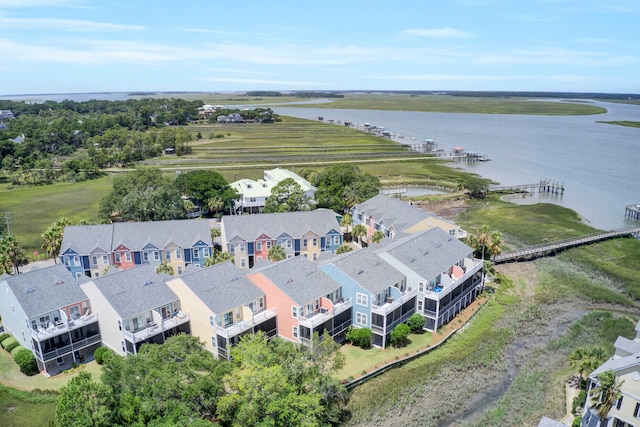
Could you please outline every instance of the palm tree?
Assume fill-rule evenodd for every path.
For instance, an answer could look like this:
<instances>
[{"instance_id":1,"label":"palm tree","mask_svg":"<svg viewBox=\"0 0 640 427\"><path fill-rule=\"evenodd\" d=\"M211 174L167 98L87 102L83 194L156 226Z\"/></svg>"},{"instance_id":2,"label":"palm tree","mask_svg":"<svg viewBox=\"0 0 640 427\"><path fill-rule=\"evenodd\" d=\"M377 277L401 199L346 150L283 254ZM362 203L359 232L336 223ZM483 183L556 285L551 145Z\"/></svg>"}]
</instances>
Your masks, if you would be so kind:
<instances>
[{"instance_id":1,"label":"palm tree","mask_svg":"<svg viewBox=\"0 0 640 427\"><path fill-rule=\"evenodd\" d=\"M606 350L602 347L596 347L592 348L580 348L574 351L569 357L569 362L571 367L574 368L581 378L601 365L608 357Z\"/></svg>"},{"instance_id":2,"label":"palm tree","mask_svg":"<svg viewBox=\"0 0 640 427\"><path fill-rule=\"evenodd\" d=\"M487 225L483 225L477 230L473 240L476 245L481 249L482 254L481 259L485 260L485 249L489 243L490 235L490 230Z\"/></svg>"},{"instance_id":3,"label":"palm tree","mask_svg":"<svg viewBox=\"0 0 640 427\"><path fill-rule=\"evenodd\" d=\"M210 198L207 202L207 207L214 215L220 211L224 208L224 200L218 195L214 195L214 196Z\"/></svg>"},{"instance_id":4,"label":"palm tree","mask_svg":"<svg viewBox=\"0 0 640 427\"><path fill-rule=\"evenodd\" d=\"M9 261L12 267L15 274L19 274L19 266L26 261L23 249L19 246L18 241L16 237L12 235L6 235L0 238L0 251ZM7 265L4 266L5 270L8 270Z\"/></svg>"},{"instance_id":5,"label":"palm tree","mask_svg":"<svg viewBox=\"0 0 640 427\"><path fill-rule=\"evenodd\" d=\"M156 271L158 274L163 273L171 275L175 274L174 273L173 267L168 263L167 262L163 262L156 267Z\"/></svg>"},{"instance_id":6,"label":"palm tree","mask_svg":"<svg viewBox=\"0 0 640 427\"><path fill-rule=\"evenodd\" d=\"M361 244L362 244L361 237L365 236L367 233L366 227L362 224L357 224L353 227L352 231L352 235L358 239L360 243Z\"/></svg>"},{"instance_id":7,"label":"palm tree","mask_svg":"<svg viewBox=\"0 0 640 427\"><path fill-rule=\"evenodd\" d=\"M371 241L374 243L380 243L385 236L383 232L379 230L378 230L376 231L375 231L371 238Z\"/></svg>"},{"instance_id":8,"label":"palm tree","mask_svg":"<svg viewBox=\"0 0 640 427\"><path fill-rule=\"evenodd\" d=\"M353 220L352 215L347 213L343 216L341 220L340 225L345 228L345 233L349 234L349 227L353 224Z\"/></svg>"},{"instance_id":9,"label":"palm tree","mask_svg":"<svg viewBox=\"0 0 640 427\"><path fill-rule=\"evenodd\" d=\"M335 253L338 254L340 254L352 251L354 249L350 246L344 244L337 248L337 249Z\"/></svg>"},{"instance_id":10,"label":"palm tree","mask_svg":"<svg viewBox=\"0 0 640 427\"><path fill-rule=\"evenodd\" d=\"M502 246L503 242L502 239L502 235L499 231L494 231L491 235L489 245L489 251L493 258L495 264L495 257L502 252Z\"/></svg>"},{"instance_id":11,"label":"palm tree","mask_svg":"<svg viewBox=\"0 0 640 427\"><path fill-rule=\"evenodd\" d=\"M58 229L52 226L48 228L45 232L41 234L43 241L42 247L49 256L53 257L55 265L57 262L57 256L60 249L61 243L61 237Z\"/></svg>"},{"instance_id":12,"label":"palm tree","mask_svg":"<svg viewBox=\"0 0 640 427\"><path fill-rule=\"evenodd\" d=\"M597 375L598 382L596 386L590 390L589 394L593 398L597 399L590 408L595 409L600 420L600 425L602 426L606 425L607 418L609 413L616 401L622 397L620 388L624 381L617 378L614 371L608 370Z\"/></svg>"},{"instance_id":13,"label":"palm tree","mask_svg":"<svg viewBox=\"0 0 640 427\"><path fill-rule=\"evenodd\" d=\"M286 255L285 251L283 247L279 245L274 245L269 249L268 254L268 259L274 262L280 261L285 259Z\"/></svg>"},{"instance_id":14,"label":"palm tree","mask_svg":"<svg viewBox=\"0 0 640 427\"><path fill-rule=\"evenodd\" d=\"M206 267L218 264L224 262L229 261L233 261L233 257L230 253L222 251L215 251L213 255L205 260L204 265Z\"/></svg>"}]
</instances>

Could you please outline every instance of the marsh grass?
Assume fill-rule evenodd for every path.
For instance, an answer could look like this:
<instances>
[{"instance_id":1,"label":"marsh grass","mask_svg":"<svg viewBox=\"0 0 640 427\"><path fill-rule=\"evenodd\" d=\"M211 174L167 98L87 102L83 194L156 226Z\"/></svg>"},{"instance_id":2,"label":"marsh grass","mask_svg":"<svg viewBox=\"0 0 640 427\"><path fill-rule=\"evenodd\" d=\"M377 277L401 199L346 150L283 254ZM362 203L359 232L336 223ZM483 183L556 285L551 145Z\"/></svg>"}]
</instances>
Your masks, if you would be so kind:
<instances>
[{"instance_id":1,"label":"marsh grass","mask_svg":"<svg viewBox=\"0 0 640 427\"><path fill-rule=\"evenodd\" d=\"M55 419L55 413L57 394L38 392L29 392L18 390L0 385L0 424L4 426L46 426Z\"/></svg>"}]
</instances>

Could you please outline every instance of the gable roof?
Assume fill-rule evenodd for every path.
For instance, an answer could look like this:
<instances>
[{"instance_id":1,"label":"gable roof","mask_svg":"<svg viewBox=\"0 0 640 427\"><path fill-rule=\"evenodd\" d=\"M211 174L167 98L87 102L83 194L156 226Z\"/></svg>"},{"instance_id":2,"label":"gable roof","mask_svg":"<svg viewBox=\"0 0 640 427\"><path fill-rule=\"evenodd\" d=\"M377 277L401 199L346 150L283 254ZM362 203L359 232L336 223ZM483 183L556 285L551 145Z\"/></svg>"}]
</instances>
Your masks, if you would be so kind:
<instances>
[{"instance_id":1,"label":"gable roof","mask_svg":"<svg viewBox=\"0 0 640 427\"><path fill-rule=\"evenodd\" d=\"M406 276L375 254L368 248L346 253L344 256L330 260L326 263L332 263L341 271L374 295L379 293L402 280Z\"/></svg>"},{"instance_id":2,"label":"gable roof","mask_svg":"<svg viewBox=\"0 0 640 427\"><path fill-rule=\"evenodd\" d=\"M62 307L89 299L78 285L78 281L69 272L64 265L58 264L53 266L40 269L14 276L3 276L27 316L32 317L58 309ZM83 282L89 279L83 275L79 280Z\"/></svg>"},{"instance_id":3,"label":"gable roof","mask_svg":"<svg viewBox=\"0 0 640 427\"><path fill-rule=\"evenodd\" d=\"M327 209L316 209L318 210L283 213L274 213L255 215L241 215L223 216L220 226L224 229L227 242L237 237L250 242L257 240L260 235L265 234L275 239L285 233L295 238L301 237L311 231L318 235L323 236L332 230L341 230L335 212Z\"/></svg>"},{"instance_id":4,"label":"gable roof","mask_svg":"<svg viewBox=\"0 0 640 427\"><path fill-rule=\"evenodd\" d=\"M265 180L271 180L279 182L285 179L290 178L294 180L302 189L305 193L310 190L314 191L317 189L311 183L297 174L289 170L281 168L277 168L270 170L265 170L264 173Z\"/></svg>"},{"instance_id":5,"label":"gable roof","mask_svg":"<svg viewBox=\"0 0 640 427\"><path fill-rule=\"evenodd\" d=\"M361 213L366 217L373 216L377 223L383 223L388 228L394 225L397 231L405 230L413 226L430 217L436 217L435 214L427 212L420 208L411 205L398 199L379 194L366 201L354 206L354 210Z\"/></svg>"},{"instance_id":6,"label":"gable roof","mask_svg":"<svg viewBox=\"0 0 640 427\"><path fill-rule=\"evenodd\" d=\"M446 271L450 267L464 258L472 255L473 249L439 228L434 228L401 239L392 241L375 252L381 254L386 253L390 255L428 281Z\"/></svg>"},{"instance_id":7,"label":"gable roof","mask_svg":"<svg viewBox=\"0 0 640 427\"><path fill-rule=\"evenodd\" d=\"M246 272L237 268L232 262L228 261L210 267L196 270L187 274L183 274L180 278L212 312L219 314L245 304L258 298L265 295L259 288L246 278Z\"/></svg>"},{"instance_id":8,"label":"gable roof","mask_svg":"<svg viewBox=\"0 0 640 427\"><path fill-rule=\"evenodd\" d=\"M165 247L170 243L174 243L183 248L190 248L199 241L205 242L210 247L212 243L209 220L205 219L191 219L189 220L151 221L139 222L128 222L98 225L70 226L65 228L61 249L61 254L70 248L80 254L91 254L97 247L109 252L122 245L131 250L139 251L149 244L161 249Z\"/></svg>"},{"instance_id":9,"label":"gable roof","mask_svg":"<svg viewBox=\"0 0 640 427\"><path fill-rule=\"evenodd\" d=\"M323 297L340 288L340 284L336 282L329 276L318 268L316 264L310 261L304 256L299 256L294 258L282 261L266 267L257 270L267 278L299 305L307 304L320 297Z\"/></svg>"},{"instance_id":10,"label":"gable roof","mask_svg":"<svg viewBox=\"0 0 640 427\"><path fill-rule=\"evenodd\" d=\"M121 318L125 319L168 304L180 299L164 282L171 277L164 274L157 274L154 266L145 265L122 271L118 271L92 280L95 285L109 302Z\"/></svg>"}]
</instances>

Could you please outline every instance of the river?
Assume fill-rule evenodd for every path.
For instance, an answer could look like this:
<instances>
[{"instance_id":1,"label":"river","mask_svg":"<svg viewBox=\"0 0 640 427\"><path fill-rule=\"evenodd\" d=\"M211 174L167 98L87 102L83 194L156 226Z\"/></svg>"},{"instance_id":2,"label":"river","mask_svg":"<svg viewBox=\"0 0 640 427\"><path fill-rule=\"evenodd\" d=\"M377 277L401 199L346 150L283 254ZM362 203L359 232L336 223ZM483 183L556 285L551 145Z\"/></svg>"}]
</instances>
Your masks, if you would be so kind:
<instances>
[{"instance_id":1,"label":"river","mask_svg":"<svg viewBox=\"0 0 640 427\"><path fill-rule=\"evenodd\" d=\"M606 114L579 116L550 116L411 112L275 107L274 111L281 115L313 119L323 115L324 120L349 121L355 124L369 123L383 127L397 135L416 138L411 143L421 142L425 139L435 139L439 147L448 150L456 146L488 155L491 161L470 163L460 161L454 165L505 185L530 184L546 179L564 183L565 191L563 196L540 194L522 199L514 199L513 203L528 204L543 202L555 203L576 211L592 226L605 230L640 225L640 221L625 219L625 205L640 203L640 129L597 122L604 121L640 121L640 106L590 101L607 109Z\"/></svg>"}]
</instances>

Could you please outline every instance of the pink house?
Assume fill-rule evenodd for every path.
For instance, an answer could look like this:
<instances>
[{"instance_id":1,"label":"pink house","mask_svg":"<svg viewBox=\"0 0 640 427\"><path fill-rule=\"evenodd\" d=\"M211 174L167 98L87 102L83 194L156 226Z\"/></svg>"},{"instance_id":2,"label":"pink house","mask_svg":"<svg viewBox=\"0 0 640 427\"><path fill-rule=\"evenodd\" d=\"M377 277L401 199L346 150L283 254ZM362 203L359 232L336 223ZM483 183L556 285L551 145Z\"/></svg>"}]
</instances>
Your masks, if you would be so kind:
<instances>
[{"instance_id":1,"label":"pink house","mask_svg":"<svg viewBox=\"0 0 640 427\"><path fill-rule=\"evenodd\" d=\"M326 332L337 341L342 341L346 330L352 323L351 299L345 301L342 296L342 286L305 257L297 257L258 269L255 273L251 273L246 277L266 294L267 310L277 311L278 335L293 342L307 342L311 337L313 333L321 334Z\"/></svg>"}]
</instances>

